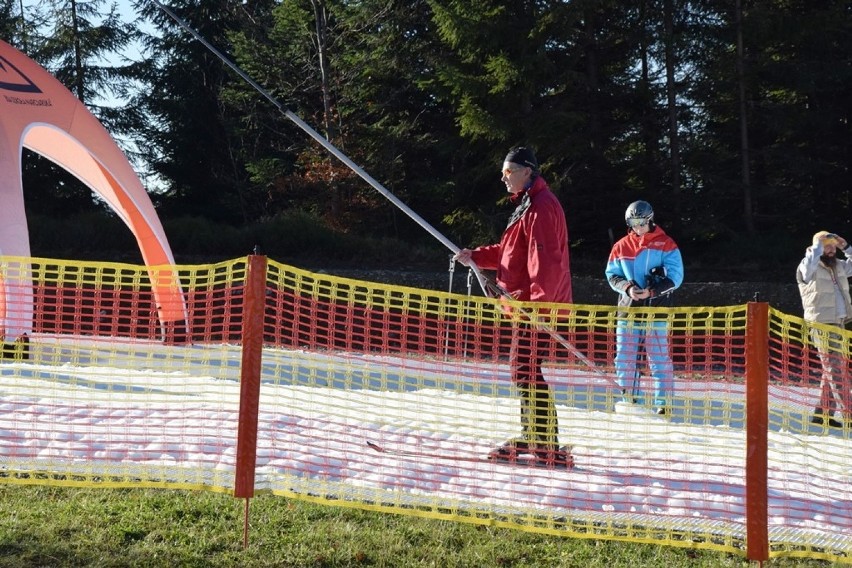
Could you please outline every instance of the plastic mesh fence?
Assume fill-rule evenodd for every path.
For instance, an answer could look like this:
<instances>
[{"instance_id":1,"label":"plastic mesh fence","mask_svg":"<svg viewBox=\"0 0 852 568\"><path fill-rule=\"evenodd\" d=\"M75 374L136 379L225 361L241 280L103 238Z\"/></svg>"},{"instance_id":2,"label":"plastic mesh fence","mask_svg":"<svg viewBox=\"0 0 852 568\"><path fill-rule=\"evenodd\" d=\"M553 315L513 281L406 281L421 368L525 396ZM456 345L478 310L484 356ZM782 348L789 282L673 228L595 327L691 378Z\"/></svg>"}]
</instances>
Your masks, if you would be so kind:
<instances>
[{"instance_id":1,"label":"plastic mesh fence","mask_svg":"<svg viewBox=\"0 0 852 568\"><path fill-rule=\"evenodd\" d=\"M245 261L178 269L178 276L185 289L187 320L178 324L160 322L151 282L175 277L174 268L149 269L127 265L5 258L2 265L3 285L15 297L32 297L33 320L17 322L13 305L7 308L6 328L31 326L26 337L6 337L3 348L0 451L3 483L192 488L230 491L234 483L234 452L239 401L240 348L227 342L240 340L240 293L244 283Z\"/></svg>"},{"instance_id":2,"label":"plastic mesh fence","mask_svg":"<svg viewBox=\"0 0 852 568\"><path fill-rule=\"evenodd\" d=\"M283 496L343 506L501 526L581 538L603 538L746 553L747 512L765 499L770 556L803 556L848 562L852 551L852 445L844 392L849 393L849 331L816 327L770 308L768 390L766 495L750 495L745 476L759 463L747 455L748 396L746 383L748 306L635 309L628 314L609 306L506 305L499 300L393 286L316 274L270 261L266 275L254 488ZM7 328L29 325L28 344L7 336L3 351L0 429L0 482L101 486L156 486L232 492L240 466L236 459L246 276L246 260L210 265L150 268L127 265L5 258L2 265L3 285L33 295L33 320L15 323L13 306L7 306ZM532 340L548 389L536 399L545 409L535 427L558 435L559 445L570 446L576 467L566 469L545 463L506 463L488 460L489 451L522 433L522 389L511 380L518 347ZM154 285L170 278L179 283L185 320L164 322ZM652 370L660 374L659 348L671 355L673 394L665 399L666 415L657 415ZM636 351L629 376L618 377L614 364L618 328L630 330L624 343ZM831 422L813 423L814 411L827 405L837 409Z\"/></svg>"}]
</instances>

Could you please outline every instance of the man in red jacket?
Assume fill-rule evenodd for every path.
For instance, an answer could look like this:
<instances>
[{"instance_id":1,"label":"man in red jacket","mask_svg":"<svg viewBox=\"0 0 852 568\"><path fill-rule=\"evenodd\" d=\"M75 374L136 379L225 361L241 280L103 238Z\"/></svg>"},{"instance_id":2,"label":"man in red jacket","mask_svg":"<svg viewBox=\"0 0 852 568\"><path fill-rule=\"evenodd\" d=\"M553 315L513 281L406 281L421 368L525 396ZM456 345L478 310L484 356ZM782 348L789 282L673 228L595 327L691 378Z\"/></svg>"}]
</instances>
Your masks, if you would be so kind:
<instances>
[{"instance_id":1,"label":"man in red jacket","mask_svg":"<svg viewBox=\"0 0 852 568\"><path fill-rule=\"evenodd\" d=\"M517 147L510 150L502 166L502 180L511 194L510 200L516 206L499 243L471 249L462 249L456 256L457 260L466 265L473 263L484 270L495 270L497 283L515 300L561 303L572 303L572 290L569 260L567 224L561 204L540 175L538 163L532 149ZM542 347L548 336L533 323L517 328L511 351L512 380L520 393L522 437L511 439L491 452L489 458L501 461L516 461L519 454L528 453L549 465L570 466L574 462L568 450L559 448L557 415L550 389L541 372Z\"/></svg>"}]
</instances>

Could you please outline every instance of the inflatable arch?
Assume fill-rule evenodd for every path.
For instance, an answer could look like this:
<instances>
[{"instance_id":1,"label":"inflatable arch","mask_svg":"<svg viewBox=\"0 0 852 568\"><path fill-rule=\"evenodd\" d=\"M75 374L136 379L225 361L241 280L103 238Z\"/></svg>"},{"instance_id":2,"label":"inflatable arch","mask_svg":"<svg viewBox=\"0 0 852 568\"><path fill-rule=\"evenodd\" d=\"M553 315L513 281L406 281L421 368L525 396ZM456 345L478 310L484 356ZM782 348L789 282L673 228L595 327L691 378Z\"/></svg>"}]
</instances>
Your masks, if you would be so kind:
<instances>
[{"instance_id":1,"label":"inflatable arch","mask_svg":"<svg viewBox=\"0 0 852 568\"><path fill-rule=\"evenodd\" d=\"M73 174L107 202L134 234L146 266L174 265L173 257L161 224L148 195L126 157L99 121L56 79L36 63L4 41L0 41L0 255L30 257L29 235L25 214L21 170L23 147L27 148L49 159ZM1 286L0 319L3 334L9 339L30 331L32 324L33 300L32 291L10 286ZM172 271L150 270L161 324L185 320L185 303L176 275Z\"/></svg>"}]
</instances>

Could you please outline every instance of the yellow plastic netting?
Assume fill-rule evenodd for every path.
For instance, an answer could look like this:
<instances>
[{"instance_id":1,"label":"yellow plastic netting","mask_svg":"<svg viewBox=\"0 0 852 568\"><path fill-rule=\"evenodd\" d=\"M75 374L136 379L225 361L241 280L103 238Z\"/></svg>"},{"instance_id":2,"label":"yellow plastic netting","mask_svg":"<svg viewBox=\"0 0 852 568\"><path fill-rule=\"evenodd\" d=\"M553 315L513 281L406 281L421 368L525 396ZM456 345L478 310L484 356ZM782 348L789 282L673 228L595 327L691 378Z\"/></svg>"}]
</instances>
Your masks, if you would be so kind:
<instances>
[{"instance_id":1,"label":"yellow plastic netting","mask_svg":"<svg viewBox=\"0 0 852 568\"><path fill-rule=\"evenodd\" d=\"M747 306L619 310L611 306L508 304L500 300L379 284L314 273L270 261L266 275L254 483L257 490L328 504L501 526L582 538L601 538L711 549L745 555L748 510L762 496L747 494L745 478L753 462L746 454L748 406L746 373L749 326ZM1 262L6 297L32 306L31 312L7 304L3 348L0 482L98 486L195 488L232 493L238 466L236 458L247 264L245 259L209 265L148 268L139 266L6 257ZM839 329L832 361L839 378L825 381L817 331L800 319L769 309L769 361L759 362L768 382L766 505L770 556L803 556L848 562L852 546L852 496L849 482L852 446L839 394L838 427L811 422L816 409L825 404L825 385L849 390L849 333ZM490 451L529 428L551 434L573 455L574 468L488 461ZM518 362L540 366L545 387L538 386L539 422L530 422L512 373ZM619 377L615 365L617 333L636 354ZM671 360L671 384L665 400L655 400L655 379L667 374L661 352ZM162 297L179 298L184 319L164 321ZM518 359L519 346L534 345L535 358Z\"/></svg>"}]
</instances>

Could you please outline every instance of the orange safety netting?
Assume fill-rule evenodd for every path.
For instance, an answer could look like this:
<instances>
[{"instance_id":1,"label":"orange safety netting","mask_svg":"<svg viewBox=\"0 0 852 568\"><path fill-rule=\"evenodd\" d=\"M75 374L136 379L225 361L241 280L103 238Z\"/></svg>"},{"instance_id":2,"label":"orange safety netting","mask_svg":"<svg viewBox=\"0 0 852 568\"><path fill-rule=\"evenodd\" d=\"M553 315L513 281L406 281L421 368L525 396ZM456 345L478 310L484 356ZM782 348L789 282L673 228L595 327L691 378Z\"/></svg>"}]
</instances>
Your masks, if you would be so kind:
<instances>
[{"instance_id":1,"label":"orange safety netting","mask_svg":"<svg viewBox=\"0 0 852 568\"><path fill-rule=\"evenodd\" d=\"M748 556L803 556L848 562L852 546L852 442L840 408L834 425L812 423L814 410L826 403L820 385L835 386L841 408L849 389L849 332L838 330L833 344L820 343L823 330L770 308L761 320L759 304L619 311L613 306L523 304L339 278L269 262L254 293L247 260L197 266L155 267L6 257L1 264L4 286L32 287L35 310L26 342L5 337L0 420L0 482L63 485L196 488L250 496L254 490L329 504L499 526L583 538L602 538L711 549ZM523 425L553 434L573 454L573 469L552 462L515 464L489 460L488 453L505 440L521 435ZM545 382L527 415L522 412L522 389L511 380L518 347L534 342ZM185 321L160 323L151 280L176 277L184 297ZM666 415L655 415L652 369L659 375L654 341L667 342L673 368L672 392L665 399ZM618 326L643 331L630 336L638 364L626 379L614 367ZM831 361L838 379L823 381L825 361ZM14 306L6 306L6 319L15 317Z\"/></svg>"}]
</instances>

